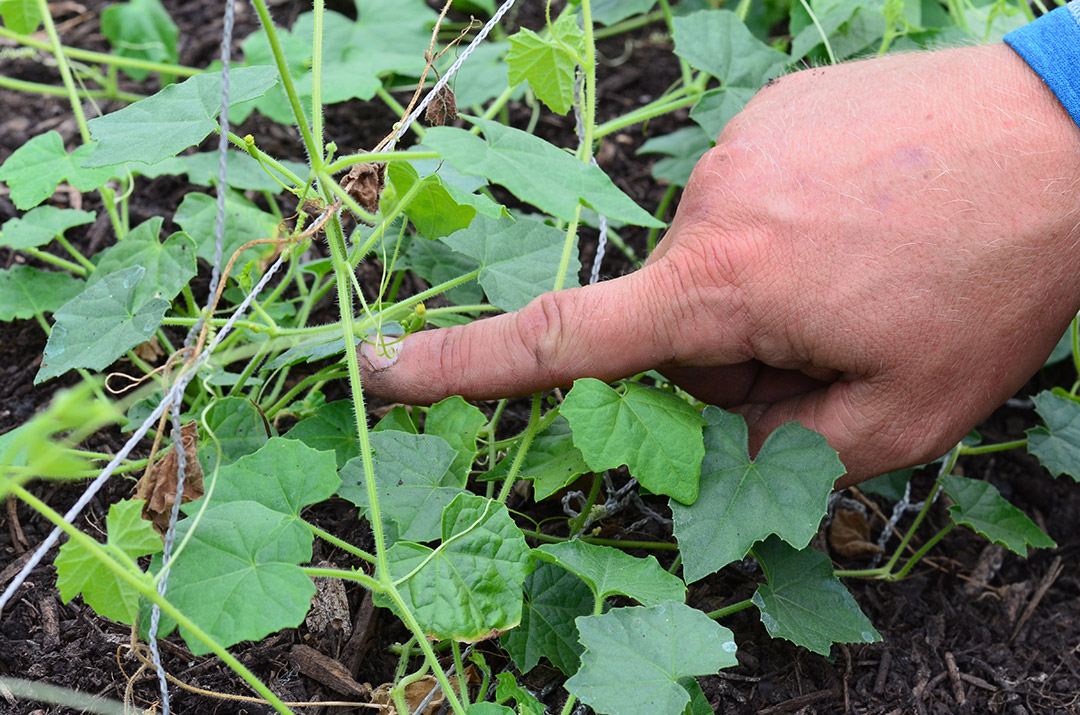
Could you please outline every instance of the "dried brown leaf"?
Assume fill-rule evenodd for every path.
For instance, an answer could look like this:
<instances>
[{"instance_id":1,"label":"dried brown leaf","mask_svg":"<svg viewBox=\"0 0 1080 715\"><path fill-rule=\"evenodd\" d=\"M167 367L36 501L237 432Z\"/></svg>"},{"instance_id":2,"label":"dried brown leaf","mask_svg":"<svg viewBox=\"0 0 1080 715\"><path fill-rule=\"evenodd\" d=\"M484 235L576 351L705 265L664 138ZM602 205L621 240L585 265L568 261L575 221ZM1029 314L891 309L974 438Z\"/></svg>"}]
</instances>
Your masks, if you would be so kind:
<instances>
[{"instance_id":1,"label":"dried brown leaf","mask_svg":"<svg viewBox=\"0 0 1080 715\"><path fill-rule=\"evenodd\" d=\"M869 540L870 526L864 514L859 510L837 509L834 514L833 520L829 532L829 545L839 555L851 558L882 553L882 548Z\"/></svg>"},{"instance_id":2,"label":"dried brown leaf","mask_svg":"<svg viewBox=\"0 0 1080 715\"><path fill-rule=\"evenodd\" d=\"M177 486L178 454L175 443L137 483L134 498L147 500L143 510L143 518L151 521L158 532L163 534L167 528L176 495ZM204 495L203 472L197 456L197 423L192 421L182 426L181 435L185 457L185 477L182 503L186 503L197 499Z\"/></svg>"},{"instance_id":3,"label":"dried brown leaf","mask_svg":"<svg viewBox=\"0 0 1080 715\"><path fill-rule=\"evenodd\" d=\"M436 94L426 109L425 116L426 121L432 126L444 126L447 121L456 119L458 117L455 93L445 84Z\"/></svg>"},{"instance_id":4,"label":"dried brown leaf","mask_svg":"<svg viewBox=\"0 0 1080 715\"><path fill-rule=\"evenodd\" d=\"M379 199L385 187L385 176L386 162L365 162L352 166L348 173L339 184L368 214L377 214L379 207Z\"/></svg>"}]
</instances>

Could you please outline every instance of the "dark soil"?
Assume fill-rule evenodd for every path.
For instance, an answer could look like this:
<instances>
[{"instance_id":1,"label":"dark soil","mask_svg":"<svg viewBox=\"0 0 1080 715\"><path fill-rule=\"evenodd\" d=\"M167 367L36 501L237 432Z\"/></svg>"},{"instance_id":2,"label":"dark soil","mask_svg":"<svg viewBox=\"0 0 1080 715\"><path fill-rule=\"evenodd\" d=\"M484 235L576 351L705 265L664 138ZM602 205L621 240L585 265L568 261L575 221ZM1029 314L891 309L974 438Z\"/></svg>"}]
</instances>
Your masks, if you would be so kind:
<instances>
[{"instance_id":1,"label":"dark soil","mask_svg":"<svg viewBox=\"0 0 1080 715\"><path fill-rule=\"evenodd\" d=\"M965 474L988 479L1055 538L1059 548L1035 552L1026 560L993 548L964 528L953 530L903 582L849 581L853 595L884 637L881 644L835 646L827 659L768 636L753 609L725 618L739 645L739 667L700 680L711 705L720 713L1076 713L1080 707L1080 489L1066 479L1054 481L1025 453L1009 452L960 462ZM135 704L152 708L159 698L156 681L128 654L129 629L98 617L80 601L60 604L52 565L38 567L0 618L0 674L69 687L120 700L131 677ZM375 686L392 679L396 658L388 647L408 637L402 626L372 610L359 589L346 593L357 635L347 642L297 629L233 648L233 652L277 693L290 701L324 701L343 697L299 672L291 652L295 644L308 644L344 664L357 681ZM660 94L679 74L659 25L602 43L601 55L613 59L600 67L601 119L609 118ZM0 434L20 425L45 406L57 388L78 382L73 376L31 386L46 338L35 321L0 322ZM655 208L666 189L650 179L650 161L633 155L645 138L669 132L687 119L683 113L619 132L604 143L598 155L603 167L641 206ZM0 90L0 162L30 137L54 128L71 147L78 137L65 100ZM182 31L181 62L202 67L216 58L221 26L218 2L165 2ZM8 583L25 558L48 533L49 523L14 500L0 514L0 589ZM381 104L355 102L330 108L327 118L328 136L350 150L373 145L396 118ZM193 657L175 636L161 644L167 670L184 683L218 693L251 695L241 681L214 658ZM750 597L761 575L735 564L690 588L690 603L707 611ZM106 50L97 27L101 2L54 4L66 44ZM154 215L171 216L187 188L179 180L164 178L139 183L132 198L133 222ZM326 531L366 548L370 535L350 506L331 501L305 515ZM220 699L172 688L173 708L180 713L264 713L267 706ZM1004 407L979 429L992 442L1019 438L1035 421L1030 409ZM252 131L266 149L283 158L301 158L295 130L256 120L239 131ZM100 537L108 504L130 494L131 482L116 477L86 511L81 527ZM0 59L0 75L60 85L55 68L32 60ZM543 664L523 679L555 712L562 704L561 676ZM80 495L82 486L39 482L31 491L61 511ZM79 711L16 700L0 693L0 714L74 713ZM544 115L537 132L565 146L574 145L572 121ZM111 241L107 223L73 230L68 237L91 252ZM1074 378L1063 368L1041 372L1023 391L1024 396ZM949 520L944 504L938 503L915 541L915 548ZM100 209L96 195L59 191L52 203ZM641 514L621 513L601 523L605 535L623 533ZM238 2L237 37L242 38L258 25L250 6ZM317 542L315 560L356 566L346 554ZM109 431L91 439L90 448L115 451L124 438ZM633 269L613 248L602 272L611 277ZM304 7L284 0L273 7L278 21L287 25ZM541 3L525 3L517 20L537 28ZM480 644L489 663L501 669L508 662L493 644ZM643 256L646 232L628 230L623 237ZM0 223L17 213L4 194L0 194ZM519 127L528 121L529 109L515 106L510 115ZM319 705L301 710L308 713L362 712ZM933 476L918 475L914 498L923 496ZM0 248L0 267L26 259ZM670 531L655 522L645 527L655 537L670 538ZM866 568L868 560L836 560L842 568ZM581 255L588 267L595 247L587 242ZM157 88L150 83L128 89L150 93ZM824 527L818 547L827 550Z\"/></svg>"}]
</instances>

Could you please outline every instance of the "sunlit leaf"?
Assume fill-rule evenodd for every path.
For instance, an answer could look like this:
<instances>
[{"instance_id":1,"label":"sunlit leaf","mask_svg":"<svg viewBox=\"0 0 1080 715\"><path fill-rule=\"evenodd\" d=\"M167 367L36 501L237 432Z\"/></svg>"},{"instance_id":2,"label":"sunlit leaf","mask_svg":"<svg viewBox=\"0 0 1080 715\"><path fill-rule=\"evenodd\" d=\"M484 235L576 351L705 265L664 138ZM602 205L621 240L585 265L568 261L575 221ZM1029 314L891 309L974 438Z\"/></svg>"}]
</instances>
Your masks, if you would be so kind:
<instances>
[{"instance_id":1,"label":"sunlit leaf","mask_svg":"<svg viewBox=\"0 0 1080 715\"><path fill-rule=\"evenodd\" d=\"M65 150L60 135L55 131L50 131L33 138L14 151L0 166L0 181L7 183L11 190L10 197L17 208L26 210L36 206L53 195L58 184L65 180L81 191L89 191L103 185L114 174L114 167L86 168L86 160L92 149L89 145L80 146L69 155Z\"/></svg>"},{"instance_id":2,"label":"sunlit leaf","mask_svg":"<svg viewBox=\"0 0 1080 715\"><path fill-rule=\"evenodd\" d=\"M0 228L0 244L19 249L42 246L48 243L56 236L61 236L71 227L92 223L96 217L95 213L79 210L61 209L51 206L39 206L29 211L21 217L9 219Z\"/></svg>"},{"instance_id":3,"label":"sunlit leaf","mask_svg":"<svg viewBox=\"0 0 1080 715\"><path fill-rule=\"evenodd\" d=\"M536 558L551 561L574 573L588 585L598 600L615 595L625 595L647 606L652 606L667 601L684 601L686 594L686 587L678 577L666 571L652 555L639 559L613 547L594 545L578 540L553 544L545 544L534 550Z\"/></svg>"}]
</instances>

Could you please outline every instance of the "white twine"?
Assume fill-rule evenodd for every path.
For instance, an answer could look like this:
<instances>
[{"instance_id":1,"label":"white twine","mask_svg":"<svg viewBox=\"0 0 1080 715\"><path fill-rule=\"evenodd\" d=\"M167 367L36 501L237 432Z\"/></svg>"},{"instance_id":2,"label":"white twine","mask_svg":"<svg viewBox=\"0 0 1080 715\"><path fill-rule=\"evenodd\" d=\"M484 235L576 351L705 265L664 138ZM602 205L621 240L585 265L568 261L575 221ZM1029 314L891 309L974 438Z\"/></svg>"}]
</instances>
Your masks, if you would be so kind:
<instances>
[{"instance_id":1,"label":"white twine","mask_svg":"<svg viewBox=\"0 0 1080 715\"><path fill-rule=\"evenodd\" d=\"M517 0L506 0L485 25L481 29L471 43L462 51L460 55L450 67L442 76L411 114L407 116L395 133L392 141L388 142L382 151L391 151L411 125L426 109L431 102L445 86L479 44L484 40L491 30L514 4Z\"/></svg>"}]
</instances>

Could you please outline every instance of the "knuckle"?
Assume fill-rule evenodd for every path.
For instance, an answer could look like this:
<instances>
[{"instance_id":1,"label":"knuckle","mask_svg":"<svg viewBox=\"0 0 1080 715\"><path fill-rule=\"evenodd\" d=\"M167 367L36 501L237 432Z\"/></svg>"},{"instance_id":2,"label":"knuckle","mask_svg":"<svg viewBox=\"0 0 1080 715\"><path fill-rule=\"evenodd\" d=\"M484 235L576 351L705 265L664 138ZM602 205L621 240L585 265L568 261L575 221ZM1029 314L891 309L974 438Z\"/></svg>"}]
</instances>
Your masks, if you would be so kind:
<instances>
[{"instance_id":1,"label":"knuckle","mask_svg":"<svg viewBox=\"0 0 1080 715\"><path fill-rule=\"evenodd\" d=\"M574 300L575 290L562 292L547 292L534 299L517 314L516 332L524 352L533 362L538 376L545 381L549 381L557 376L560 356L565 346L567 324L565 318L568 312L568 302Z\"/></svg>"}]
</instances>

